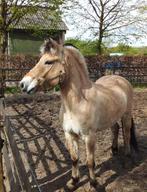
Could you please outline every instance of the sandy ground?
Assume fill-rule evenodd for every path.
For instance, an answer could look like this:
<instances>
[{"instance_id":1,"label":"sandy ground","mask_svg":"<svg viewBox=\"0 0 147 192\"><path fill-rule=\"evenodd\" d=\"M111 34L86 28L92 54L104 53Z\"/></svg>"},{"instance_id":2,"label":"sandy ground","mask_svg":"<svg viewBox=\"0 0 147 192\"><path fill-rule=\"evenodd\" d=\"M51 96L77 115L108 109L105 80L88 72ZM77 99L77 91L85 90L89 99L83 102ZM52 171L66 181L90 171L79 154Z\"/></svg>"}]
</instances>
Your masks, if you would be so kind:
<instances>
[{"instance_id":1,"label":"sandy ground","mask_svg":"<svg viewBox=\"0 0 147 192\"><path fill-rule=\"evenodd\" d=\"M68 151L66 150L63 129L59 122L58 117L60 102L60 97L57 95L50 95L38 94L35 96L29 96L25 95L9 97L7 100L7 105L6 112L10 117L11 122L13 126L13 136L15 139L19 150L23 160L23 165L32 187L32 191L35 191L33 175L37 182L39 188L41 192L64 191L70 191L66 185L66 182L70 179L71 169L71 163ZM120 129L119 144L119 153L117 157L112 157L110 148L111 144L111 134L110 130L101 131L97 133L97 143L95 155L96 155L96 175L98 183L97 191L102 192L106 191L121 192L147 192L147 90L135 90L133 115L135 121L137 136L140 152L138 155L134 154L134 161L127 169L124 165L125 157L124 159L122 136L122 132ZM83 141L80 141L80 168L81 178L80 182L75 189L75 191L89 191L88 175L88 171L85 165L85 147Z\"/></svg>"}]
</instances>

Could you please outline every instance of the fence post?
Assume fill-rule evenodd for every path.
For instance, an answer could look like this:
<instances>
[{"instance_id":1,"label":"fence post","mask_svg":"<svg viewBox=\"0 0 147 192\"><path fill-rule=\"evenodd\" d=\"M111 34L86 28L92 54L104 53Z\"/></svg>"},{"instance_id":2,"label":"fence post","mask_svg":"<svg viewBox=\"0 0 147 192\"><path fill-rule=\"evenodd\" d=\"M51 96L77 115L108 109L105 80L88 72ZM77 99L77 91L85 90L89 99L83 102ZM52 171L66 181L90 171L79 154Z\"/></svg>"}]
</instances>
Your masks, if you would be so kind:
<instances>
[{"instance_id":1,"label":"fence post","mask_svg":"<svg viewBox=\"0 0 147 192\"><path fill-rule=\"evenodd\" d=\"M4 143L4 141L1 136L4 126L4 102L3 98L0 98L0 190L3 192L7 191L5 189L4 183L4 179L3 164L2 156L3 152L2 154L2 150Z\"/></svg>"}]
</instances>

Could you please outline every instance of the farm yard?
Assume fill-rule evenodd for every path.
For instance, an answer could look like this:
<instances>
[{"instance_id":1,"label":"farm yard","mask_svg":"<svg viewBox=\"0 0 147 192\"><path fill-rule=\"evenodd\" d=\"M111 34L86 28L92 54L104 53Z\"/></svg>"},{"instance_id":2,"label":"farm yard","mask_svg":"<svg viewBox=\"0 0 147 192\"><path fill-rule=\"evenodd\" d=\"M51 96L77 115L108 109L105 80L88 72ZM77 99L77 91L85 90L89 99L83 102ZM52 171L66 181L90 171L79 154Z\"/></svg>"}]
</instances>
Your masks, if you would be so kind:
<instances>
[{"instance_id":1,"label":"farm yard","mask_svg":"<svg viewBox=\"0 0 147 192\"><path fill-rule=\"evenodd\" d=\"M16 192L25 191L30 192L66 191L70 191L65 183L70 179L71 171L71 162L70 157L65 145L65 139L63 129L60 124L58 116L61 102L59 92L49 92L45 93L41 92L34 95L28 95L20 93L16 93L17 87L14 87L14 94L7 94L8 88L12 91L14 85L18 85L18 83L23 76L34 64L34 63L38 58L32 57L28 58L16 57L7 57L4 63L1 57L1 68L0 72L1 76L1 96L4 97L5 114L4 129L4 133L5 143L3 151L6 192L9 191ZM147 184L146 180L147 176L147 143L146 139L147 135L146 124L147 124L146 119L147 113L146 109L147 103L147 89L135 89L134 104L134 111L133 111L135 122L137 129L137 135L140 151L137 155L133 154L134 159L132 164L128 167L126 167L124 162L125 160L123 150L122 132L120 128L120 135L119 139L120 145L118 157L112 157L110 148L111 146L111 134L110 130L103 131L97 133L96 160L96 173L98 184L97 191L103 192L120 191L124 192L128 191L132 192L136 190L142 192L147 191ZM135 57L137 58L124 57L110 61L108 57L100 58L94 58L88 57L87 60L89 71L91 79L93 80L105 74L105 63L109 64L109 72L113 73L118 72L135 84L144 85L147 79L146 57ZM80 169L81 177L80 182L73 191L89 191L88 173L85 156L85 146L82 140L80 146ZM117 69L113 65L117 62L121 63ZM23 68L18 68L20 64Z\"/></svg>"},{"instance_id":2,"label":"farm yard","mask_svg":"<svg viewBox=\"0 0 147 192\"><path fill-rule=\"evenodd\" d=\"M60 105L60 98L59 94L50 94L38 93L32 96L28 95L18 95L8 96L5 98L6 116L6 126L5 131L8 138L10 146L8 145L6 145L9 152L10 161L12 166L12 174L14 178L10 177L10 184L13 190L11 191L20 191L20 185L18 180L20 180L22 186L27 186L29 191L33 192L34 191L46 192L53 191L70 191L66 185L66 182L70 179L71 169L71 163L70 158L65 146L65 142L63 130L59 122L58 116ZM121 128L120 131L119 141L120 145L119 150L119 155L115 157L112 157L110 148L111 146L111 135L110 130L103 131L97 133L97 142L95 155L96 157L96 173L98 184L97 191L104 192L102 191L111 192L135 192L133 191L142 192L147 192L147 117L147 89L135 89L134 104L134 108L133 113L135 121L140 152L136 156L134 153L134 162L129 167L125 167L124 162L122 137ZM80 147L80 163L81 177L80 182L75 189L75 191L89 191L88 176L88 171L85 165L85 151L84 144L81 140ZM15 166L13 166L13 160L15 160ZM11 145L12 149L10 150Z\"/></svg>"},{"instance_id":3,"label":"farm yard","mask_svg":"<svg viewBox=\"0 0 147 192\"><path fill-rule=\"evenodd\" d=\"M34 95L28 95L21 93L17 87L18 83L27 71L33 67L39 57L24 57L16 56L5 58L5 62L1 57L0 80L0 93L5 107L4 134L5 144L3 150L4 167L6 191L18 192L23 191L31 192L70 191L66 184L71 175L71 162L70 157L65 145L65 139L63 129L59 122L60 96L59 92L41 92ZM122 135L122 130L120 129L119 141L120 145L118 156L112 157L111 150L111 134L110 130L103 131L97 133L97 143L95 155L96 157L96 177L98 184L96 191L105 192L127 192L125 191L134 192L147 192L147 131L146 127L147 123L147 90L145 85L147 82L147 69L146 65L147 57L126 57L112 58L112 60L108 57L87 57L86 59L88 66L90 78L94 80L104 75L106 70L111 73L119 74L125 77L134 84L145 88L134 89L135 93L134 98L134 108L133 112L136 128L140 151L139 154L133 154L134 159L130 166L126 167L125 162ZM80 141L80 171L81 175L80 182L73 191L90 191L88 179L88 170L86 164L84 141ZM110 67L107 70L105 64ZM113 66L119 63L119 66Z\"/></svg>"}]
</instances>

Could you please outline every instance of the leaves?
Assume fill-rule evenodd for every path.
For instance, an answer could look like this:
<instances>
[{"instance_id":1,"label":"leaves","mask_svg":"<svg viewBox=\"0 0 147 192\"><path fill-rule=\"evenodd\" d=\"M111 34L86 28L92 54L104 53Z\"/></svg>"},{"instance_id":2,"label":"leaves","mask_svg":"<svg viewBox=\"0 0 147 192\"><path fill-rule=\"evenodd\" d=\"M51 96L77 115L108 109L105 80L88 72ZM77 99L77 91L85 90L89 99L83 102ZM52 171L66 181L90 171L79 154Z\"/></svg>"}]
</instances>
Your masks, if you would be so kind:
<instances>
[{"instance_id":1,"label":"leaves","mask_svg":"<svg viewBox=\"0 0 147 192\"><path fill-rule=\"evenodd\" d=\"M30 15L37 13L37 12L42 6L45 10L42 15L42 18L43 16L45 20L47 18L50 16L52 19L51 25L54 25L55 26L60 19L61 12L60 10L60 6L63 4L64 0L8 0L0 0L2 1L0 5L0 34L3 34L0 36L1 40L1 44L0 46L3 53L6 51L7 43L7 39L4 39L4 37L7 38L5 34L10 30L11 30L12 26L14 27L20 20L26 16ZM35 23L30 26L35 31L36 28L37 30L37 32L40 28L40 25Z\"/></svg>"}]
</instances>

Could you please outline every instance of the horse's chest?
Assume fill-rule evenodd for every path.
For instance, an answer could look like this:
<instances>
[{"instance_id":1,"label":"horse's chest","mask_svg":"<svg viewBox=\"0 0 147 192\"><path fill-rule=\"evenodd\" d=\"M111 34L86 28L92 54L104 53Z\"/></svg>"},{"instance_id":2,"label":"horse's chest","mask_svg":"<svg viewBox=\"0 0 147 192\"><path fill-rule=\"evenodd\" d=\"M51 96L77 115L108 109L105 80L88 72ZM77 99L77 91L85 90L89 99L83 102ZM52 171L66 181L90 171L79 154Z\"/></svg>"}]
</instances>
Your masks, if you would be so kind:
<instances>
[{"instance_id":1,"label":"horse's chest","mask_svg":"<svg viewBox=\"0 0 147 192\"><path fill-rule=\"evenodd\" d=\"M72 133L72 132L78 135L82 132L82 128L81 124L79 120L74 114L70 113L64 113L63 118L63 127L64 131Z\"/></svg>"}]
</instances>

